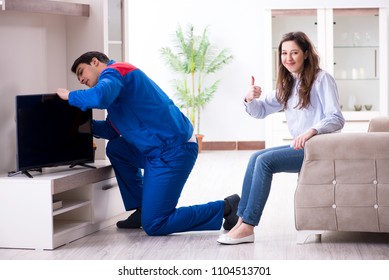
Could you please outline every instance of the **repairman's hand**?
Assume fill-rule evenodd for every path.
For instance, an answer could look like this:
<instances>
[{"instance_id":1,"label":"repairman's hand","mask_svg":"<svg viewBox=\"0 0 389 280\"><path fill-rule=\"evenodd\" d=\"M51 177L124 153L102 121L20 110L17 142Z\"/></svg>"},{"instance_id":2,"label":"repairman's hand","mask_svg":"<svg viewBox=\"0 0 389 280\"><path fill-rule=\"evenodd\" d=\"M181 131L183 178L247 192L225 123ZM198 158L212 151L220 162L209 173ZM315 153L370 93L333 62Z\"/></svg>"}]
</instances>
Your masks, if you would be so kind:
<instances>
[{"instance_id":1,"label":"repairman's hand","mask_svg":"<svg viewBox=\"0 0 389 280\"><path fill-rule=\"evenodd\" d=\"M64 100L68 100L69 94L70 91L66 89L62 88L58 88L57 91L58 96L62 99Z\"/></svg>"}]
</instances>

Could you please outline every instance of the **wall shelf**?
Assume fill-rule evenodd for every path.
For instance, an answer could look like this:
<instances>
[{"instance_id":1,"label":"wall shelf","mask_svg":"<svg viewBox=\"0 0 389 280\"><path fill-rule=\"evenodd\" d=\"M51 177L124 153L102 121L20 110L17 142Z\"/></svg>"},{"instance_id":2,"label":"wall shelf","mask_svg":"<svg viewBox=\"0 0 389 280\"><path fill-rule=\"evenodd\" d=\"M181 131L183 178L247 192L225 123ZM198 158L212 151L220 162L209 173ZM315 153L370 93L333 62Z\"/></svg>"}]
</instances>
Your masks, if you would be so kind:
<instances>
[{"instance_id":1,"label":"wall shelf","mask_svg":"<svg viewBox=\"0 0 389 280\"><path fill-rule=\"evenodd\" d=\"M56 1L44 0L0 0L0 6L2 6L2 10L9 11L14 11L35 13L54 14L58 15L75 16L80 16L89 17L90 7L88 4L83 4L67 2Z\"/></svg>"}]
</instances>

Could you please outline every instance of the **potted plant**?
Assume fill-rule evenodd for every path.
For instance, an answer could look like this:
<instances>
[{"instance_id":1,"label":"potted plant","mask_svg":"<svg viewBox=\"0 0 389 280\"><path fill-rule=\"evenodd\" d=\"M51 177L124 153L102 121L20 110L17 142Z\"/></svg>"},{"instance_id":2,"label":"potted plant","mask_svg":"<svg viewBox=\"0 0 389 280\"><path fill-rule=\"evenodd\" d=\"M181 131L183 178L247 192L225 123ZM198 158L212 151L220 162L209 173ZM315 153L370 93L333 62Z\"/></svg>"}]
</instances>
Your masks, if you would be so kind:
<instances>
[{"instance_id":1,"label":"potted plant","mask_svg":"<svg viewBox=\"0 0 389 280\"><path fill-rule=\"evenodd\" d=\"M181 26L176 29L174 40L175 48L165 47L160 50L162 56L169 68L181 76L174 80L174 86L177 99L177 105L182 108L196 130L196 134L199 145L199 151L201 151L201 145L203 136L200 132L201 110L212 98L217 90L220 80L206 83L206 78L209 74L217 72L225 65L231 62L233 58L228 49L223 49L219 52L210 42L208 36L208 27L205 27L200 36L195 34L193 25L188 25L185 34Z\"/></svg>"}]
</instances>

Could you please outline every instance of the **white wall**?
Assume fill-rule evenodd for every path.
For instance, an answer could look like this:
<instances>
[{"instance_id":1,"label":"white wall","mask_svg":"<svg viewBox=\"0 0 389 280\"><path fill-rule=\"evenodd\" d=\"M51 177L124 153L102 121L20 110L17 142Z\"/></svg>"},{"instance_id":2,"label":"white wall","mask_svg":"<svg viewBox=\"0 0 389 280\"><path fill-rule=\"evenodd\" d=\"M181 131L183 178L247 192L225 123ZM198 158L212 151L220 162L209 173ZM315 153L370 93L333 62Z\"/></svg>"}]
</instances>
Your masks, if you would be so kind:
<instances>
[{"instance_id":1,"label":"white wall","mask_svg":"<svg viewBox=\"0 0 389 280\"><path fill-rule=\"evenodd\" d=\"M202 133L206 135L206 141L218 140L259 139L263 138L263 128L258 122L248 117L244 110L242 98L249 84L251 75L255 75L260 84L262 73L261 60L262 46L259 26L262 26L262 11L258 7L257 0L246 0L242 2L231 0L190 0L186 1L172 0L163 1L153 0L140 1L129 0L129 24L128 31L129 61L146 72L155 81L174 99L172 87L170 81L174 78L174 74L167 69L162 60L159 53L160 48L167 46L172 46L172 37L179 23L184 28L191 22L199 34L205 26L209 24L209 36L212 43L220 49L229 48L234 56L234 61L223 68L214 78L220 78L221 82L214 98L202 113Z\"/></svg>"},{"instance_id":2,"label":"white wall","mask_svg":"<svg viewBox=\"0 0 389 280\"><path fill-rule=\"evenodd\" d=\"M0 70L0 153L1 157L0 166L0 175L16 168L16 134L15 111L15 95L22 94L44 93L53 92L59 87L68 87L72 89L81 87L69 69L74 60L83 52L87 50L95 50L104 51L103 4L103 0L78 0L73 2L91 4L91 13L89 18L46 14L5 11L0 10L0 59L1 63ZM100 149L103 154L104 149Z\"/></svg>"},{"instance_id":3,"label":"white wall","mask_svg":"<svg viewBox=\"0 0 389 280\"><path fill-rule=\"evenodd\" d=\"M66 46L64 22L64 18L60 17L52 16L43 17L38 14L27 15L14 12L0 12L0 36L1 40L0 53L0 59L1 63L0 70L0 118L1 122L0 129L0 146L1 152L0 171L3 173L16 167L16 134L15 111L15 95L20 94L46 93L54 90L58 84L66 84L66 68L61 66L66 64L65 56L60 54L65 52ZM48 71L50 65L58 65L57 71Z\"/></svg>"},{"instance_id":4,"label":"white wall","mask_svg":"<svg viewBox=\"0 0 389 280\"><path fill-rule=\"evenodd\" d=\"M153 79L174 99L173 91L170 82L175 75L165 67L159 53L160 48L166 46L172 46L172 36L178 24L185 26L189 23L193 24L200 32L206 25L210 26L209 34L211 41L220 48L229 48L235 57L234 61L216 75L222 80L213 100L204 110L202 116L202 133L206 135L205 141L258 140L265 140L265 120L257 120L250 117L245 113L242 103L242 98L248 87L251 75L255 76L258 85L264 85L265 71L270 71L270 65L264 65L264 18L264 10L274 8L304 8L357 7L389 7L389 0L297 0L293 1L285 0L262 1L254 0L245 0L241 1L233 0L164 0L128 0L129 7L128 12L129 23L128 30L128 61L143 70Z\"/></svg>"}]
</instances>

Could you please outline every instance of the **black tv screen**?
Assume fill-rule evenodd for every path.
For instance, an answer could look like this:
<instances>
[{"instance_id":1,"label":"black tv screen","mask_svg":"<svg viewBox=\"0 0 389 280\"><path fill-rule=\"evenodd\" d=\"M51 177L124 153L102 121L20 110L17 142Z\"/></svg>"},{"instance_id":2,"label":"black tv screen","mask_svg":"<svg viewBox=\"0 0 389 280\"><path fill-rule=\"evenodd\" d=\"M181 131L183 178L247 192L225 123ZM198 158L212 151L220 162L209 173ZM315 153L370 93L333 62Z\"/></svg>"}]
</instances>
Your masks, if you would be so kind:
<instances>
[{"instance_id":1,"label":"black tv screen","mask_svg":"<svg viewBox=\"0 0 389 280\"><path fill-rule=\"evenodd\" d=\"M16 102L17 144L17 172L28 173L28 171L39 170L44 167L51 167L63 165L68 165L72 166L81 164L94 162L93 138L92 129L92 110L83 111L76 107L69 105L69 103L59 98L57 94L37 94L35 95L16 95Z\"/></svg>"}]
</instances>

